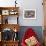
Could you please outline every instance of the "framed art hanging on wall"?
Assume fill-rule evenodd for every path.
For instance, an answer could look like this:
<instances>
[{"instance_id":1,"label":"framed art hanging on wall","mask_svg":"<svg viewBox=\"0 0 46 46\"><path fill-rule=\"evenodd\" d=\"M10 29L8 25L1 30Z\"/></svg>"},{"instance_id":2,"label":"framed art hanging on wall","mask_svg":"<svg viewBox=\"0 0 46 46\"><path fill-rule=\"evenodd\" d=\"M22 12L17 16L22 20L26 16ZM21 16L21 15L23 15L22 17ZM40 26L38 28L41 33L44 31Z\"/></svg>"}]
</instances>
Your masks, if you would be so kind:
<instances>
[{"instance_id":1,"label":"framed art hanging on wall","mask_svg":"<svg viewBox=\"0 0 46 46\"><path fill-rule=\"evenodd\" d=\"M36 19L36 9L25 9L23 12L23 18L26 19Z\"/></svg>"}]
</instances>

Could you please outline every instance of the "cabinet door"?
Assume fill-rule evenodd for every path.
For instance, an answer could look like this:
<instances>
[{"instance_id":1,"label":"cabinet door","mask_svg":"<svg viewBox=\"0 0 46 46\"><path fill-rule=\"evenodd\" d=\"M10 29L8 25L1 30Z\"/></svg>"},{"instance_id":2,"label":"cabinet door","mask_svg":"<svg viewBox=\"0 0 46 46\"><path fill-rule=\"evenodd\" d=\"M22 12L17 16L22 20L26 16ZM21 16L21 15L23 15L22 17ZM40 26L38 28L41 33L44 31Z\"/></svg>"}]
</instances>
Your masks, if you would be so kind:
<instances>
[{"instance_id":1,"label":"cabinet door","mask_svg":"<svg viewBox=\"0 0 46 46\"><path fill-rule=\"evenodd\" d=\"M46 0L43 0L44 12L44 25L46 28Z\"/></svg>"},{"instance_id":2,"label":"cabinet door","mask_svg":"<svg viewBox=\"0 0 46 46\"><path fill-rule=\"evenodd\" d=\"M0 16L0 25L1 23L1 14Z\"/></svg>"},{"instance_id":3,"label":"cabinet door","mask_svg":"<svg viewBox=\"0 0 46 46\"><path fill-rule=\"evenodd\" d=\"M43 4L44 12L44 42L45 46L46 46L46 0L43 0Z\"/></svg>"},{"instance_id":4,"label":"cabinet door","mask_svg":"<svg viewBox=\"0 0 46 46\"><path fill-rule=\"evenodd\" d=\"M1 40L1 31L0 33L0 42Z\"/></svg>"}]
</instances>

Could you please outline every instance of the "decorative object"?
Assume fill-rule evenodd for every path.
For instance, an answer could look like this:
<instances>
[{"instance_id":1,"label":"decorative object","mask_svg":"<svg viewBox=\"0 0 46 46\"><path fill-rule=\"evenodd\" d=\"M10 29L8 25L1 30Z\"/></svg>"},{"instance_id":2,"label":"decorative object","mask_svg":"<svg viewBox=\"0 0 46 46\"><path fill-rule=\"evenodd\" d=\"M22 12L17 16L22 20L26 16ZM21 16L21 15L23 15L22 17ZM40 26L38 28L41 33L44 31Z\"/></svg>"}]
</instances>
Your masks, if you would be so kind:
<instances>
[{"instance_id":1,"label":"decorative object","mask_svg":"<svg viewBox=\"0 0 46 46\"><path fill-rule=\"evenodd\" d=\"M2 10L2 15L9 15L9 10Z\"/></svg>"},{"instance_id":2,"label":"decorative object","mask_svg":"<svg viewBox=\"0 0 46 46\"><path fill-rule=\"evenodd\" d=\"M6 28L4 30L3 29L2 40L7 41L12 39L12 30L10 28Z\"/></svg>"},{"instance_id":3,"label":"decorative object","mask_svg":"<svg viewBox=\"0 0 46 46\"><path fill-rule=\"evenodd\" d=\"M23 16L24 19L36 19L36 9L25 9L23 13L24 13Z\"/></svg>"},{"instance_id":4,"label":"decorative object","mask_svg":"<svg viewBox=\"0 0 46 46\"><path fill-rule=\"evenodd\" d=\"M18 12L14 10L12 10L8 13L11 15L16 15Z\"/></svg>"},{"instance_id":5,"label":"decorative object","mask_svg":"<svg viewBox=\"0 0 46 46\"><path fill-rule=\"evenodd\" d=\"M18 40L18 32L14 32L13 40L16 41L14 40Z\"/></svg>"},{"instance_id":6,"label":"decorative object","mask_svg":"<svg viewBox=\"0 0 46 46\"><path fill-rule=\"evenodd\" d=\"M14 37L14 41L17 40L18 40L18 33L16 28L13 30L15 32L14 35L13 39Z\"/></svg>"},{"instance_id":7,"label":"decorative object","mask_svg":"<svg viewBox=\"0 0 46 46\"><path fill-rule=\"evenodd\" d=\"M5 19L5 24L8 24L8 19L9 18Z\"/></svg>"},{"instance_id":8,"label":"decorative object","mask_svg":"<svg viewBox=\"0 0 46 46\"><path fill-rule=\"evenodd\" d=\"M10 15L14 15L14 11L13 13L11 10Z\"/></svg>"},{"instance_id":9,"label":"decorative object","mask_svg":"<svg viewBox=\"0 0 46 46\"><path fill-rule=\"evenodd\" d=\"M8 16L7 15L3 15L2 22L4 24L8 24Z\"/></svg>"}]
</instances>

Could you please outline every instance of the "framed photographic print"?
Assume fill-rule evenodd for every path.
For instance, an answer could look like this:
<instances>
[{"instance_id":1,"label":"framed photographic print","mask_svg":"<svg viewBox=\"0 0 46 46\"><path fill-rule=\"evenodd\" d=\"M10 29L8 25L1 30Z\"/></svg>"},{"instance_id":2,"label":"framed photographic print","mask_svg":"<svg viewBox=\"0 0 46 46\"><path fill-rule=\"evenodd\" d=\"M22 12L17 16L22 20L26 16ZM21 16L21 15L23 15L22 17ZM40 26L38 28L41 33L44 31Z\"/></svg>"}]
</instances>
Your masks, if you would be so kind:
<instances>
[{"instance_id":1,"label":"framed photographic print","mask_svg":"<svg viewBox=\"0 0 46 46\"><path fill-rule=\"evenodd\" d=\"M23 12L23 18L26 19L36 19L36 9L25 9Z\"/></svg>"},{"instance_id":2,"label":"framed photographic print","mask_svg":"<svg viewBox=\"0 0 46 46\"><path fill-rule=\"evenodd\" d=\"M2 10L2 15L9 15L9 10Z\"/></svg>"}]
</instances>

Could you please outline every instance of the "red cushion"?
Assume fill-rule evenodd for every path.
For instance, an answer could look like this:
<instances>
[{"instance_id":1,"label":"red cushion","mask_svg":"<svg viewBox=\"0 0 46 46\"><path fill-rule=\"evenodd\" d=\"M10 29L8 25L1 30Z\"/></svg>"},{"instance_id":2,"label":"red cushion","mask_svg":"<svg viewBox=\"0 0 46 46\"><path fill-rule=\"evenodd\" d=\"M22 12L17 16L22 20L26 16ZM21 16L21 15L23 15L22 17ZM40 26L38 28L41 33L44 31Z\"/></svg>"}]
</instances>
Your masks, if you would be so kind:
<instances>
[{"instance_id":1,"label":"red cushion","mask_svg":"<svg viewBox=\"0 0 46 46\"><path fill-rule=\"evenodd\" d=\"M25 33L24 37L22 39L22 44L21 42L22 46L26 46L25 39L29 39L27 38L34 36L36 37L37 36L33 29L32 28L28 28Z\"/></svg>"}]
</instances>

